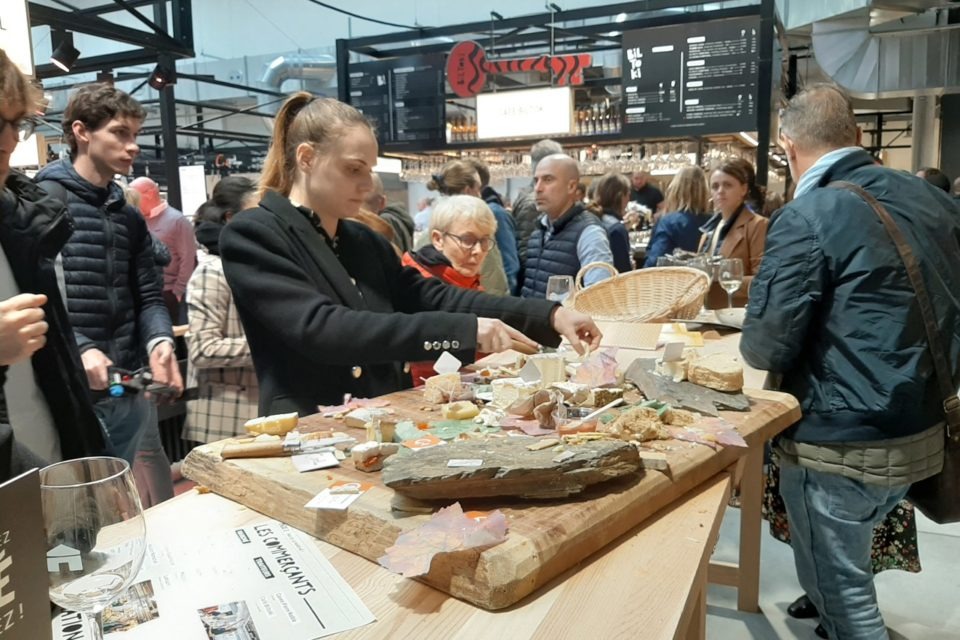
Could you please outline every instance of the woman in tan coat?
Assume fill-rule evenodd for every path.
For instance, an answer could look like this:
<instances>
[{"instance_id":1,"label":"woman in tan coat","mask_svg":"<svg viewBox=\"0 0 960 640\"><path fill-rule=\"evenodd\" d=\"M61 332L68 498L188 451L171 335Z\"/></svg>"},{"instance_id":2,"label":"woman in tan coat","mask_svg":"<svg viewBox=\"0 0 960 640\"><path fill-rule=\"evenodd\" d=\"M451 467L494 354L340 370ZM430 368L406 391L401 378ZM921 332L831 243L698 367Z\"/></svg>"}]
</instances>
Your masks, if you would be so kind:
<instances>
[{"instance_id":1,"label":"woman in tan coat","mask_svg":"<svg viewBox=\"0 0 960 640\"><path fill-rule=\"evenodd\" d=\"M754 276L758 272L764 249L768 223L767 219L755 213L751 208L752 203L763 203L763 194L757 185L754 167L747 160L736 159L724 163L712 173L710 183L715 214L701 228L702 234L698 251L709 256L728 258L739 258L743 262L744 278L742 286L733 296L733 306L744 307L747 303L749 287ZM705 304L708 309L725 308L728 303L726 293L717 282L713 282Z\"/></svg>"}]
</instances>

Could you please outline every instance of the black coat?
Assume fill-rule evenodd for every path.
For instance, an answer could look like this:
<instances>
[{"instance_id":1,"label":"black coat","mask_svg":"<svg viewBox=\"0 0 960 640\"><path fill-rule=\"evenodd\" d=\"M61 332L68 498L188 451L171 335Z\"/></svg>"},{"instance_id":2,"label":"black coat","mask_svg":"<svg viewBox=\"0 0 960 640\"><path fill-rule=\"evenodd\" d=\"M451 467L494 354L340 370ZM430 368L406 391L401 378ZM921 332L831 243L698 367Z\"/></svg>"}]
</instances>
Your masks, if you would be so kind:
<instances>
[{"instance_id":1,"label":"black coat","mask_svg":"<svg viewBox=\"0 0 960 640\"><path fill-rule=\"evenodd\" d=\"M554 303L496 297L443 284L440 280L424 278L415 268L403 267L387 240L353 220L339 222L336 253L303 212L278 193L267 193L259 207L239 214L225 228L219 240L224 268L250 346L260 385L260 410L264 415L294 410L306 415L317 412L317 404L339 404L347 392L356 397L373 397L410 387L410 376L403 372L402 362L436 359L445 348L465 363L474 360L476 349L477 316L498 317L544 344L557 345L560 339L550 325Z\"/></svg>"},{"instance_id":2,"label":"black coat","mask_svg":"<svg viewBox=\"0 0 960 640\"><path fill-rule=\"evenodd\" d=\"M917 434L943 420L942 396L936 381L922 317L900 256L878 217L864 200L849 191L824 187L835 179L856 183L879 200L897 223L917 258L956 383L960 378L960 208L947 194L914 175L877 166L867 152L857 151L838 160L822 176L816 188L787 204L771 221L759 273L753 278L740 346L745 361L755 368L783 374L782 389L798 398L804 417L786 433L798 442L840 442L885 440Z\"/></svg>"},{"instance_id":3,"label":"black coat","mask_svg":"<svg viewBox=\"0 0 960 640\"><path fill-rule=\"evenodd\" d=\"M31 357L37 383L47 402L60 439L61 452L64 459L104 454L105 444L102 429L91 404L86 378L58 285L55 269L55 258L73 231L72 221L60 203L50 197L22 175L12 172L0 197L0 241L17 285L23 293L45 294L49 300L43 308L48 326L47 343ZM0 373L0 385L5 377L5 366Z\"/></svg>"},{"instance_id":4,"label":"black coat","mask_svg":"<svg viewBox=\"0 0 960 640\"><path fill-rule=\"evenodd\" d=\"M98 348L119 367L136 370L146 362L148 342L160 337L173 338L171 321L162 297L162 277L158 276L151 237L142 216L125 202L121 188L112 182L104 188L96 187L81 177L69 161L61 160L46 166L37 176L38 184L66 205L77 229L62 251L69 315L81 353L91 348Z\"/></svg>"}]
</instances>

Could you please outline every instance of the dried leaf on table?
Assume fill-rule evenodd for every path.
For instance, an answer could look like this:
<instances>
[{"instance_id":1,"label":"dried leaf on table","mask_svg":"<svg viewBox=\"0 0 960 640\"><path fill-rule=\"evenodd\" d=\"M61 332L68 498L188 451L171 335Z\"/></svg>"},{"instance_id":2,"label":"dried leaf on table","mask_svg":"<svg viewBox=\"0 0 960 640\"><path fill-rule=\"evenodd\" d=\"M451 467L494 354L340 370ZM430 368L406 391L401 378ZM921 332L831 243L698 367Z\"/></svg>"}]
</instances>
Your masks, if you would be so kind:
<instances>
[{"instance_id":1,"label":"dried leaf on table","mask_svg":"<svg viewBox=\"0 0 960 640\"><path fill-rule=\"evenodd\" d=\"M416 529L400 535L394 544L386 550L386 554L378 559L380 565L407 578L428 574L432 559L436 554L497 545L506 539L507 525L505 515L497 509L479 521L465 515L458 502L435 513L428 522Z\"/></svg>"},{"instance_id":2,"label":"dried leaf on table","mask_svg":"<svg viewBox=\"0 0 960 640\"><path fill-rule=\"evenodd\" d=\"M591 388L610 386L617 386L617 373L616 348L611 348L591 354L579 367L570 381L586 385Z\"/></svg>"},{"instance_id":3,"label":"dried leaf on table","mask_svg":"<svg viewBox=\"0 0 960 640\"><path fill-rule=\"evenodd\" d=\"M692 425L681 427L670 426L666 428L672 437L676 439L703 444L716 450L721 446L735 446L744 447L748 446L733 424L721 418L705 418Z\"/></svg>"},{"instance_id":4,"label":"dried leaf on table","mask_svg":"<svg viewBox=\"0 0 960 640\"><path fill-rule=\"evenodd\" d=\"M329 416L361 408L378 408L387 406L391 403L387 400L379 398L369 399L355 398L349 400L343 404L326 406L324 405L318 405L318 412L324 416Z\"/></svg>"}]
</instances>

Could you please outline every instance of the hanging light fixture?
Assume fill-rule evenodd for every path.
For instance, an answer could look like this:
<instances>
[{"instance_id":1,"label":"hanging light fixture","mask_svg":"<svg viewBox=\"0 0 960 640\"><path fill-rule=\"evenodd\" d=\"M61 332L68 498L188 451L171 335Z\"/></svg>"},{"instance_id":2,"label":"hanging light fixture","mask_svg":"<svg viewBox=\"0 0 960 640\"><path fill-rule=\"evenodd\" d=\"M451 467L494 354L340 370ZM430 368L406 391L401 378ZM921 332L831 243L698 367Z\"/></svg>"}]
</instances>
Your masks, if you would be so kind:
<instances>
[{"instance_id":1,"label":"hanging light fixture","mask_svg":"<svg viewBox=\"0 0 960 640\"><path fill-rule=\"evenodd\" d=\"M151 73L148 82L149 86L159 91L171 84L176 84L176 73L175 68L166 66L159 62Z\"/></svg>"},{"instance_id":2,"label":"hanging light fixture","mask_svg":"<svg viewBox=\"0 0 960 640\"><path fill-rule=\"evenodd\" d=\"M66 31L54 31L52 35L52 42L54 46L54 50L51 56L51 62L65 72L69 72L72 67L80 56L80 51L75 48L73 41L73 33Z\"/></svg>"}]
</instances>

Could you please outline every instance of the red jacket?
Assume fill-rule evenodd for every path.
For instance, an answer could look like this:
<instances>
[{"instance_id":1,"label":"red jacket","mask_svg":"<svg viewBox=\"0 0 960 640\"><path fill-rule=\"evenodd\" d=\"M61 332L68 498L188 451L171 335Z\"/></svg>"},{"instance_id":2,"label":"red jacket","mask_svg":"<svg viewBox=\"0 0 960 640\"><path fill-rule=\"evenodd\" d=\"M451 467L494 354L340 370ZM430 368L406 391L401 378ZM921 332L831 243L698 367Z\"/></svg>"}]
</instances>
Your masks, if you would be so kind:
<instances>
[{"instance_id":1,"label":"red jacket","mask_svg":"<svg viewBox=\"0 0 960 640\"><path fill-rule=\"evenodd\" d=\"M450 285L457 287L482 291L479 275L471 277L463 275L456 271L447 259L431 245L427 245L415 253L405 252L401 261L403 265L415 268L425 277L430 278L435 277ZM424 380L436 374L433 361L410 362L410 372L415 386L422 384ZM477 358L482 358L483 354L478 353Z\"/></svg>"}]
</instances>

